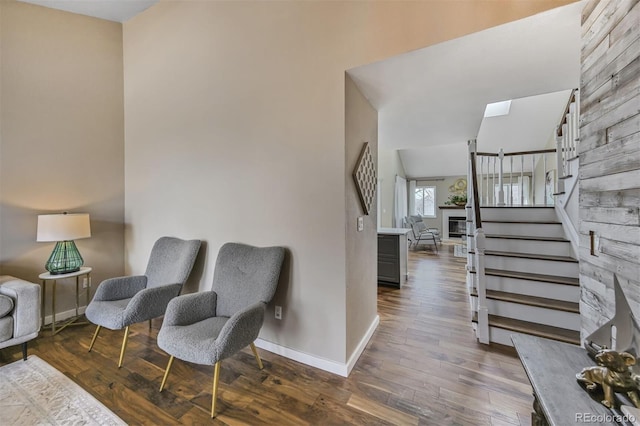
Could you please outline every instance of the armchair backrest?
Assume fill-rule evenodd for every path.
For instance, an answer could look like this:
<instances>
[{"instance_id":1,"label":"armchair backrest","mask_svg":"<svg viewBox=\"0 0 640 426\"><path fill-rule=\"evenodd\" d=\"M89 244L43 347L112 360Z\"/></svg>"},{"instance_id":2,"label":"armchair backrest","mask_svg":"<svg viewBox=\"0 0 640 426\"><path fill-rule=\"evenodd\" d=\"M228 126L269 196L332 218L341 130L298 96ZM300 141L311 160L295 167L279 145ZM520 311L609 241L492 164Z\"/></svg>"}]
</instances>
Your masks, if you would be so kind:
<instances>
[{"instance_id":1,"label":"armchair backrest","mask_svg":"<svg viewBox=\"0 0 640 426\"><path fill-rule=\"evenodd\" d=\"M201 244L201 240L184 240L172 237L162 237L155 242L152 249L145 274L147 277L147 288L156 287L171 284L184 284L188 278L194 264Z\"/></svg>"},{"instance_id":2,"label":"armchair backrest","mask_svg":"<svg viewBox=\"0 0 640 426\"><path fill-rule=\"evenodd\" d=\"M417 240L420 234L420 231L419 231L416 223L415 222L410 225L412 235L414 240Z\"/></svg>"},{"instance_id":3,"label":"armchair backrest","mask_svg":"<svg viewBox=\"0 0 640 426\"><path fill-rule=\"evenodd\" d=\"M427 227L425 223L423 221L421 216L414 215L409 217L413 218L412 219L414 224L417 225L416 231L419 233L426 231L427 231Z\"/></svg>"},{"instance_id":4,"label":"armchair backrest","mask_svg":"<svg viewBox=\"0 0 640 426\"><path fill-rule=\"evenodd\" d=\"M221 316L231 316L236 312L255 303L260 302L268 303L273 297L277 286L284 257L284 247L266 247L262 248L236 243L226 243L220 248L215 267L212 289L217 293L217 304L216 315Z\"/></svg>"}]
</instances>

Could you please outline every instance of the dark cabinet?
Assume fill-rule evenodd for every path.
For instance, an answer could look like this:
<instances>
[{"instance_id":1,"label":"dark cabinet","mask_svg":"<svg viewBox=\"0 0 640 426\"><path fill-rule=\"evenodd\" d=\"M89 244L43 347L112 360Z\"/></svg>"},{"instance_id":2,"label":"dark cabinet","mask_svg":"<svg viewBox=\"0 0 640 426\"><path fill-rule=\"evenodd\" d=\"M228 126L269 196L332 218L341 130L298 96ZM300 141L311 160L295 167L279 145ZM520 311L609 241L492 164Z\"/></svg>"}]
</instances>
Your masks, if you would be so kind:
<instances>
[{"instance_id":1,"label":"dark cabinet","mask_svg":"<svg viewBox=\"0 0 640 426\"><path fill-rule=\"evenodd\" d=\"M392 285L401 287L407 276L407 243L406 230L400 230L392 231L390 230L384 233L379 230L378 237L378 282L381 284Z\"/></svg>"}]
</instances>

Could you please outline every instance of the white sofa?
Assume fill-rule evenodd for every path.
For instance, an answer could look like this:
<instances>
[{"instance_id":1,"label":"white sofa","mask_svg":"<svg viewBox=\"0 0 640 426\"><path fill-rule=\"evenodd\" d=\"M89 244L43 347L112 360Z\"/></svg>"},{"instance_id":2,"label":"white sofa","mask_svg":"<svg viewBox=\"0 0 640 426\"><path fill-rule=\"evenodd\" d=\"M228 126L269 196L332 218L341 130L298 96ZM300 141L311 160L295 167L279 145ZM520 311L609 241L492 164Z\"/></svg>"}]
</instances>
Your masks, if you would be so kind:
<instances>
[{"instance_id":1,"label":"white sofa","mask_svg":"<svg viewBox=\"0 0 640 426\"><path fill-rule=\"evenodd\" d=\"M41 325L40 305L41 289L40 285L16 278L12 276L5 275L0 277L0 349L10 346L21 344L22 348L23 360L27 358L27 342L37 337Z\"/></svg>"}]
</instances>

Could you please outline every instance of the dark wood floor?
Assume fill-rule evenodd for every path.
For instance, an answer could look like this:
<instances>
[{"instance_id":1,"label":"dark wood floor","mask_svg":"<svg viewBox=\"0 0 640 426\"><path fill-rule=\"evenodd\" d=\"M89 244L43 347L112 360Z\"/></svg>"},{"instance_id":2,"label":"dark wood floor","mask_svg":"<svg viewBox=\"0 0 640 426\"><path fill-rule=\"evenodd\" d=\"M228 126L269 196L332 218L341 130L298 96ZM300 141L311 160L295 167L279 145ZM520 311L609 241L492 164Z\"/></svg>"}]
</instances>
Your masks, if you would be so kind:
<instances>
[{"instance_id":1,"label":"dark wood floor","mask_svg":"<svg viewBox=\"0 0 640 426\"><path fill-rule=\"evenodd\" d=\"M129 424L260 424L445 425L509 425L530 424L531 390L522 367L511 348L483 346L477 343L472 332L464 274L464 259L453 257L453 247L445 245L437 255L429 250L410 253L410 280L401 290L379 286L378 293L380 324L349 378L338 377L259 349L266 368L259 370L251 353L248 349L222 363L218 415L214 421L209 418L212 377L212 367L192 365L176 360L166 389L161 395L158 390L168 356L156 346L155 340L161 321L156 319L150 332L146 323L133 326L124 366L119 370L116 365L122 333L103 330L91 354L87 352L94 326L71 327L52 337L47 330L30 345L30 352L45 360L87 390ZM19 346L0 350L0 365L20 359Z\"/></svg>"}]
</instances>

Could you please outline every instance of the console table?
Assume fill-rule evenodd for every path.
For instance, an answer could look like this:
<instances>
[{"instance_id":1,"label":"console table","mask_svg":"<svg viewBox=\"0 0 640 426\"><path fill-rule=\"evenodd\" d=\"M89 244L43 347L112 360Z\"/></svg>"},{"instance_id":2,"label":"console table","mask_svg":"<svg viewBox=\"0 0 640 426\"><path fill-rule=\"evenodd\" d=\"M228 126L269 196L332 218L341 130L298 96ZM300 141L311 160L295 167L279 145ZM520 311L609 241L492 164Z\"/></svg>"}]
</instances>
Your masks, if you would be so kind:
<instances>
[{"instance_id":1,"label":"console table","mask_svg":"<svg viewBox=\"0 0 640 426\"><path fill-rule=\"evenodd\" d=\"M561 426L585 423L589 423L601 425L618 425L614 420L614 413L592 398L578 383L575 376L585 367L595 365L594 361L589 357L585 349L578 346L547 339L521 334L514 334L511 338L533 388L534 398L532 418L532 425L556 425Z\"/></svg>"}]
</instances>

